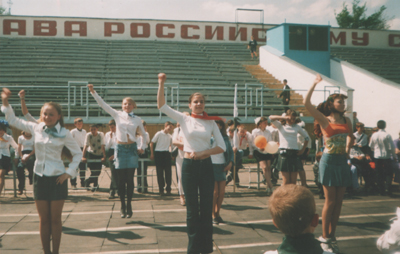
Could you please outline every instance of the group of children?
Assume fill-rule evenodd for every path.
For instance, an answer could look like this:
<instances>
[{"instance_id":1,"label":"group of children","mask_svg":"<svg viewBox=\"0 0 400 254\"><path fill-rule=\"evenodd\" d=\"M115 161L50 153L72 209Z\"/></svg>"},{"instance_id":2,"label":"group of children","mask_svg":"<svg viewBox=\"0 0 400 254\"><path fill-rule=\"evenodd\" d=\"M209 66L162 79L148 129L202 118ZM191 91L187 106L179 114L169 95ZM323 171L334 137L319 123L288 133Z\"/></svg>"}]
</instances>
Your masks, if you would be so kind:
<instances>
[{"instance_id":1,"label":"group of children","mask_svg":"<svg viewBox=\"0 0 400 254\"><path fill-rule=\"evenodd\" d=\"M322 213L322 235L316 240L312 234L318 223L318 216L315 211L315 204L312 193L305 187L296 185L297 174L303 170L301 155L305 154L309 137L306 131L296 124L296 112L288 110L285 115L269 117L277 132L267 130L268 119L264 117L257 118L255 122L257 127L250 136L243 127L239 127L238 142L231 145L223 119L216 116L209 116L205 111L205 96L199 93L194 93L189 97L188 104L192 114L183 113L173 109L166 104L164 93L165 74L159 73L158 81L157 105L160 111L168 116L179 124L173 138L170 134L173 125L169 122L150 140L143 121L133 113L136 103L129 97L123 99L121 112L109 106L95 91L93 85L88 85L89 90L99 106L112 116L113 120L109 122L110 131L105 135L98 131L98 125L90 125L90 132L85 134L82 119L75 119L76 129L70 131L65 128L60 104L51 102L43 105L39 120L33 119L28 113L23 112L28 121L17 118L8 102L12 92L3 87L2 97L3 105L1 109L10 125L32 134L33 147L26 142L24 148L18 149L10 140L0 122L0 141L9 147L0 147L2 155L0 161L1 173L10 161L9 146L15 146L22 163L35 154L33 185L34 197L40 220L40 234L44 253L58 253L61 237L61 215L64 202L68 195L67 178L74 179L83 163L88 162L92 177L85 180L84 173L80 173L81 185L87 187L93 182L95 188L99 185L97 179L102 163L109 161L113 177L110 188L110 197L114 197L117 190L121 203L120 212L121 218L132 218L133 177L135 169L139 168L138 158L146 154L146 147L150 143L150 157L155 159L160 193L171 193L171 158L170 147L176 144L180 158L179 182L187 211L188 253L213 253L212 235L213 231L213 220L216 225L223 221L219 214L227 179L226 174L236 163L241 165L241 160L233 161L233 153L241 154L246 146L252 146L254 156L263 170L268 186L267 190L271 194L269 207L274 223L285 235L283 242L276 252L266 253L339 253L335 232L341 209L345 188L351 184L351 173L347 158L354 140L350 120L343 116L345 110L344 95L336 94L329 97L321 111L311 105L310 99L316 85L322 81L321 76L317 76L304 101L305 106L315 119L324 138L325 147L319 164L319 182L322 186L326 198ZM251 140L262 135L269 141L274 139L272 132L279 135L279 153L277 157L277 167L282 173L283 182L282 186L273 191L270 170L273 156L268 153L265 148L254 146ZM388 151L392 148L381 149L378 144L383 139L388 139L384 132L384 126L377 124L382 127L371 139L370 147L379 151L375 154L377 167L386 167ZM62 156L66 156L70 161L68 169L64 167ZM297 135L303 136L303 142L298 146ZM146 191L146 186L142 186L142 191ZM20 96L22 106L24 98ZM383 174L388 177L390 171ZM51 252L50 241L53 247Z\"/></svg>"}]
</instances>

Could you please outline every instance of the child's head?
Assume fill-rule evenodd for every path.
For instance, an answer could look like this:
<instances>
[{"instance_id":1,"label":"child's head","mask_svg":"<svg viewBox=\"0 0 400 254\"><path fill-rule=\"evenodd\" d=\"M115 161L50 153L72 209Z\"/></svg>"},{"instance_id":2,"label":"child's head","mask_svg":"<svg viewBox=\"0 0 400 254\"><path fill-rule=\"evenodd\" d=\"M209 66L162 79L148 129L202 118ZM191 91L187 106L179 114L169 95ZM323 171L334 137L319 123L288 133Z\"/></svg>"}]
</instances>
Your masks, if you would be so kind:
<instances>
[{"instance_id":1,"label":"child's head","mask_svg":"<svg viewBox=\"0 0 400 254\"><path fill-rule=\"evenodd\" d=\"M111 119L108 124L109 124L109 128L111 132L115 132L116 130L116 124L114 119Z\"/></svg>"},{"instance_id":2,"label":"child's head","mask_svg":"<svg viewBox=\"0 0 400 254\"><path fill-rule=\"evenodd\" d=\"M377 123L378 130L379 129L385 129L386 127L386 122L383 120L379 120Z\"/></svg>"},{"instance_id":3,"label":"child's head","mask_svg":"<svg viewBox=\"0 0 400 254\"><path fill-rule=\"evenodd\" d=\"M83 127L83 119L81 118L75 118L74 120L74 124L77 129L81 130Z\"/></svg>"},{"instance_id":4,"label":"child's head","mask_svg":"<svg viewBox=\"0 0 400 254\"><path fill-rule=\"evenodd\" d=\"M220 130L222 136L227 136L225 124L226 123L222 120L217 120L215 121ZM234 128L233 124L231 127L228 128L231 129L233 127Z\"/></svg>"},{"instance_id":5,"label":"child's head","mask_svg":"<svg viewBox=\"0 0 400 254\"><path fill-rule=\"evenodd\" d=\"M96 136L98 132L98 124L91 124L90 127L90 131L92 134L92 135Z\"/></svg>"},{"instance_id":6,"label":"child's head","mask_svg":"<svg viewBox=\"0 0 400 254\"><path fill-rule=\"evenodd\" d=\"M55 126L57 122L62 126L60 127L64 127L64 123L63 119L62 110L60 104L53 102L47 102L42 106L40 116L40 120L46 124L44 125L51 127Z\"/></svg>"},{"instance_id":7,"label":"child's head","mask_svg":"<svg viewBox=\"0 0 400 254\"><path fill-rule=\"evenodd\" d=\"M133 111L133 110L137 108L137 106L134 100L130 97L127 97L123 99L122 104L122 110L127 113L129 113Z\"/></svg>"},{"instance_id":8,"label":"child's head","mask_svg":"<svg viewBox=\"0 0 400 254\"><path fill-rule=\"evenodd\" d=\"M173 122L168 121L166 123L165 121L164 127L164 131L168 133L169 133L173 130L174 126L172 123Z\"/></svg>"},{"instance_id":9,"label":"child's head","mask_svg":"<svg viewBox=\"0 0 400 254\"><path fill-rule=\"evenodd\" d=\"M316 214L316 207L313 195L306 187L292 184L288 184L277 188L269 199L269 209L275 226L286 235L294 237L306 233L312 233L314 228L318 225L318 214Z\"/></svg>"}]
</instances>

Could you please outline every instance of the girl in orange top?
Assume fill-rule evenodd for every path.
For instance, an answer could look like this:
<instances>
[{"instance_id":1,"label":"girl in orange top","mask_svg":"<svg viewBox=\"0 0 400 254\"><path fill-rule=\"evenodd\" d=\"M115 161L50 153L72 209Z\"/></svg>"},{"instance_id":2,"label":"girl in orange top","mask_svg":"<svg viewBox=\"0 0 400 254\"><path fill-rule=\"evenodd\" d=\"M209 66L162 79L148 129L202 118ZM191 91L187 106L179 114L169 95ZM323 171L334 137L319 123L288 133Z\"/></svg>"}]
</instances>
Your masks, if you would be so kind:
<instances>
[{"instance_id":1,"label":"girl in orange top","mask_svg":"<svg viewBox=\"0 0 400 254\"><path fill-rule=\"evenodd\" d=\"M304 104L306 108L314 118L317 131L321 131L324 138L325 148L319 166L319 180L323 186L325 197L325 201L322 213L322 228L323 232L319 240L323 249L330 252L339 253L339 249L336 242L335 233L341 210L343 198L347 186L351 186L351 174L350 167L347 163L351 146L354 142L354 137L352 131L352 125L350 119L344 116L345 108L344 100L348 97L342 94L334 94L328 97L327 101L323 103L316 109L311 103L311 97L316 86L322 79L319 73L304 100Z\"/></svg>"}]
</instances>

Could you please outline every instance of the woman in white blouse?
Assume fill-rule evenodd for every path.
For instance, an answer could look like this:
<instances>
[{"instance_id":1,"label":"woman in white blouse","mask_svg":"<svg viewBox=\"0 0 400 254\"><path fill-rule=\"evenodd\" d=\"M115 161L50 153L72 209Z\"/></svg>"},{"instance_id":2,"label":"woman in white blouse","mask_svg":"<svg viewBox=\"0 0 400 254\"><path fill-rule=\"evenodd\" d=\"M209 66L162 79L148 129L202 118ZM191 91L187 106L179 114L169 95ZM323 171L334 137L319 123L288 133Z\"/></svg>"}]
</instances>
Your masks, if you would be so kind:
<instances>
[{"instance_id":1,"label":"woman in white blouse","mask_svg":"<svg viewBox=\"0 0 400 254\"><path fill-rule=\"evenodd\" d=\"M204 112L205 104L205 99L203 95L199 93L192 94L189 98L189 104L192 114L188 116L171 108L165 103L164 88L164 83L167 76L163 73L159 73L158 78L159 87L157 98L157 106L161 111L180 124L184 143L184 160L182 166L182 180L183 188L186 200L187 214L187 232L189 240L187 253L213 253L212 232L213 232L212 217L212 213L214 182L214 178L213 167L210 156L224 152L226 148L225 144L219 129L215 121L219 117L210 117ZM216 143L215 147L211 149L211 136L213 135ZM200 205L197 199L200 193Z\"/></svg>"},{"instance_id":2,"label":"woman in white blouse","mask_svg":"<svg viewBox=\"0 0 400 254\"><path fill-rule=\"evenodd\" d=\"M39 123L29 122L17 118L8 102L11 93L8 89L3 88L2 96L3 104L1 109L10 125L27 132L32 133L35 137L35 149L36 159L34 169L34 197L40 221L40 233L43 249L45 253L49 253L58 254L59 250L62 229L61 216L64 202L68 195L68 190L67 179L76 177L77 173L77 169L82 157L82 153L80 148L68 130L64 128L63 118L60 105L52 102L45 103L41 109L40 118ZM68 149L72 156L72 160L69 164L69 169L65 168L61 156L64 146ZM50 243L52 239L53 250L51 253Z\"/></svg>"},{"instance_id":3,"label":"woman in white blouse","mask_svg":"<svg viewBox=\"0 0 400 254\"><path fill-rule=\"evenodd\" d=\"M117 143L114 157L117 176L118 194L120 198L121 204L120 214L122 218L130 218L132 215L132 209L131 202L134 189L133 177L135 169L138 168L138 152L136 132L138 131L139 135L144 136L146 132L144 129L140 118L133 114L133 111L136 107L136 103L129 97L124 98L122 102L122 111L117 111L107 104L95 91L92 84L89 84L88 87L92 95L99 105L101 107L112 116L116 124L116 133ZM125 192L127 197L127 201L125 205Z\"/></svg>"},{"instance_id":4,"label":"woman in white blouse","mask_svg":"<svg viewBox=\"0 0 400 254\"><path fill-rule=\"evenodd\" d=\"M5 172L9 170L11 164L10 153L10 146L11 146L15 149L16 159L18 156L17 149L18 147L14 140L12 136L11 136L7 134L6 135L7 127L4 123L0 123L0 195L4 187Z\"/></svg>"}]
</instances>

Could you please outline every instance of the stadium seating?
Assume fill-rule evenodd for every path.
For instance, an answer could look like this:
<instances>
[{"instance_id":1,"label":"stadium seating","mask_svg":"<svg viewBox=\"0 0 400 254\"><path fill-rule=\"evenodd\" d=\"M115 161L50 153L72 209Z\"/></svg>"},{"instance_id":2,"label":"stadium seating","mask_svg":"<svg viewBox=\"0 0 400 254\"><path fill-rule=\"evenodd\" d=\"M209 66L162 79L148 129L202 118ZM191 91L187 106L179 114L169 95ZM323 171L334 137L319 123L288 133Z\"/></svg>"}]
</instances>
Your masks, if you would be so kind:
<instances>
[{"instance_id":1,"label":"stadium seating","mask_svg":"<svg viewBox=\"0 0 400 254\"><path fill-rule=\"evenodd\" d=\"M238 92L238 105L245 105L245 91L243 90L245 84L255 84L261 87L266 80L259 80L246 70L244 66L258 64L258 61L252 61L249 52L244 44L227 43L200 43L145 41L122 41L33 38L26 39L0 38L0 83L4 86L11 87L12 91L16 93L22 88L28 90L26 100L32 113L37 115L40 106L43 102L52 100L67 105L72 105L70 115L75 116L85 116L88 108L91 117L103 117L109 115L99 109L95 101L89 96L89 104L87 109L86 99L87 93L84 83L72 85L77 87L68 91L68 81L85 81L94 84L95 88L104 99L112 105L119 106L122 98L129 96L133 97L139 106L137 113L142 116L154 116L159 115L156 105L157 73L162 72L167 73L167 86L179 86L180 107L188 108L186 98L194 91L200 91L207 96L207 109L210 114L217 114L225 116L232 116L233 108L233 88L236 84L243 89ZM283 109L281 102L272 91L264 91L263 104L264 102L263 114L280 114ZM256 87L253 87L252 98L249 89L247 95L247 115L253 117L261 115L261 108L256 106ZM239 106L239 114L243 116L245 112L244 106ZM174 90L174 100L175 106L177 101L176 87ZM14 97L11 103L18 105L18 100ZM167 99L171 100L169 88ZM273 78L270 82L278 82Z\"/></svg>"},{"instance_id":2,"label":"stadium seating","mask_svg":"<svg viewBox=\"0 0 400 254\"><path fill-rule=\"evenodd\" d=\"M400 50L380 49L374 49L362 48L364 49L357 48L341 47L339 48L331 48L331 55L335 57L353 64L358 66L375 74L382 77L394 82L400 84Z\"/></svg>"}]
</instances>

